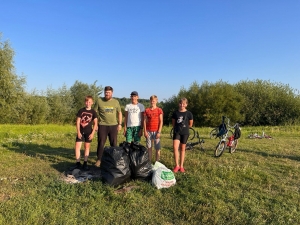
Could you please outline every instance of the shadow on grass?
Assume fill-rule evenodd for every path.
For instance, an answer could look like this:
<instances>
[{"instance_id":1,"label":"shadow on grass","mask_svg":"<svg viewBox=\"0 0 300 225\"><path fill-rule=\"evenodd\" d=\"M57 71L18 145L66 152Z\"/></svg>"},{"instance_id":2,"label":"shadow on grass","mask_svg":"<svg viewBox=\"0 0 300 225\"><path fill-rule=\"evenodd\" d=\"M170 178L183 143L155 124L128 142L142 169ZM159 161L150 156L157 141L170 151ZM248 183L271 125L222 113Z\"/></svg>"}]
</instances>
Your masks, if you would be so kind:
<instances>
[{"instance_id":1,"label":"shadow on grass","mask_svg":"<svg viewBox=\"0 0 300 225\"><path fill-rule=\"evenodd\" d=\"M239 152L243 152L252 153L265 157L267 157L282 158L298 161L300 161L300 156L293 155L289 155L275 154L271 154L266 152L250 150L242 149L238 149Z\"/></svg>"},{"instance_id":2,"label":"shadow on grass","mask_svg":"<svg viewBox=\"0 0 300 225\"><path fill-rule=\"evenodd\" d=\"M58 171L61 172L67 171L69 167L74 165L75 160L74 153L74 149L64 148L59 147L57 148L50 147L49 145L41 145L29 143L27 144L15 142L12 142L9 146L4 144L3 147L7 148L9 150L13 151L17 153L24 154L31 157L34 157L50 162L51 166ZM90 157L95 158L96 158L96 154L91 152Z\"/></svg>"}]
</instances>

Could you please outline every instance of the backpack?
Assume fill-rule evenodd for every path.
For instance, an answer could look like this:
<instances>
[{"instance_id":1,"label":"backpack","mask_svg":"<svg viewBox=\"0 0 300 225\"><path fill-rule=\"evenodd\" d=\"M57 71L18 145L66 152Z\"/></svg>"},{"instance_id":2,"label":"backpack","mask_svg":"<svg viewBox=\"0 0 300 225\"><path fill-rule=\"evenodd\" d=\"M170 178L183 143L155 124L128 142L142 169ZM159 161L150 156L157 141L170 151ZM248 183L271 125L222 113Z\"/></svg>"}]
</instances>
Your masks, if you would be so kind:
<instances>
[{"instance_id":1,"label":"backpack","mask_svg":"<svg viewBox=\"0 0 300 225\"><path fill-rule=\"evenodd\" d=\"M241 130L238 124L235 126L234 137L235 140L240 138L241 136Z\"/></svg>"},{"instance_id":2,"label":"backpack","mask_svg":"<svg viewBox=\"0 0 300 225\"><path fill-rule=\"evenodd\" d=\"M227 128L225 123L221 123L223 124L219 125L219 129L218 127L219 131L217 135L217 137L220 137L227 133Z\"/></svg>"}]
</instances>

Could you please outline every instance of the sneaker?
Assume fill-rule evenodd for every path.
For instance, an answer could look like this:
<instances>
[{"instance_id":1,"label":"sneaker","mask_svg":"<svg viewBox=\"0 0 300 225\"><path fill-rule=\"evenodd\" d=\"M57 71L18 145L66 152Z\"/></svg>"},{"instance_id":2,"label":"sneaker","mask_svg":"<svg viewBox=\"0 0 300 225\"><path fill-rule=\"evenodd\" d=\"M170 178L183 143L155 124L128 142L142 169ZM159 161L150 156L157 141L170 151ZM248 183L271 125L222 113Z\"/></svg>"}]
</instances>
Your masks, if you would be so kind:
<instances>
[{"instance_id":1,"label":"sneaker","mask_svg":"<svg viewBox=\"0 0 300 225\"><path fill-rule=\"evenodd\" d=\"M83 164L82 168L84 171L88 171L90 169L88 165L87 164Z\"/></svg>"},{"instance_id":2,"label":"sneaker","mask_svg":"<svg viewBox=\"0 0 300 225\"><path fill-rule=\"evenodd\" d=\"M179 165L178 167L177 165L173 170L173 172L177 173L180 169Z\"/></svg>"},{"instance_id":3,"label":"sneaker","mask_svg":"<svg viewBox=\"0 0 300 225\"><path fill-rule=\"evenodd\" d=\"M71 171L75 169L80 169L81 167L81 163L79 162L78 161L75 165L70 167L69 170Z\"/></svg>"},{"instance_id":4,"label":"sneaker","mask_svg":"<svg viewBox=\"0 0 300 225\"><path fill-rule=\"evenodd\" d=\"M101 161L99 160L97 160L95 164L96 167L100 167Z\"/></svg>"},{"instance_id":5,"label":"sneaker","mask_svg":"<svg viewBox=\"0 0 300 225\"><path fill-rule=\"evenodd\" d=\"M185 169L182 167L178 170L183 173L185 172Z\"/></svg>"}]
</instances>

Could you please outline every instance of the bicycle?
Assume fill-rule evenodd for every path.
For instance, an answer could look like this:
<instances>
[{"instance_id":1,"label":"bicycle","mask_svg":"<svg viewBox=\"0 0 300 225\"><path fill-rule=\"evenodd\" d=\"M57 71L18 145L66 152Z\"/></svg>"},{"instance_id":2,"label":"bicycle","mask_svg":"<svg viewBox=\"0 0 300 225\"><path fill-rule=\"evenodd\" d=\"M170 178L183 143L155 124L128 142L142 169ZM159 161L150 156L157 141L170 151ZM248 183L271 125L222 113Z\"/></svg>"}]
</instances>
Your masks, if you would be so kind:
<instances>
[{"instance_id":1,"label":"bicycle","mask_svg":"<svg viewBox=\"0 0 300 225\"><path fill-rule=\"evenodd\" d=\"M219 133L219 126L218 126L214 128L213 128L210 133L210 138L213 139L211 138L216 138L218 133ZM226 117L223 118L227 118L227 126L230 128L234 128L234 127L230 125L230 119ZM231 136L233 135L233 131L229 129L228 131L229 135L227 136Z\"/></svg>"},{"instance_id":2,"label":"bicycle","mask_svg":"<svg viewBox=\"0 0 300 225\"><path fill-rule=\"evenodd\" d=\"M204 139L201 140L199 135L198 131L196 131L196 135L197 141L193 142L188 142L186 145L186 150L192 150L194 147L195 146L199 144L200 146L200 148L203 152L204 150L203 145L201 144L205 143Z\"/></svg>"},{"instance_id":3,"label":"bicycle","mask_svg":"<svg viewBox=\"0 0 300 225\"><path fill-rule=\"evenodd\" d=\"M190 127L189 130L189 135L188 140L193 140L195 138L196 132L194 129L195 128ZM171 128L170 134L171 140L173 137L173 129L175 128Z\"/></svg>"},{"instance_id":4,"label":"bicycle","mask_svg":"<svg viewBox=\"0 0 300 225\"><path fill-rule=\"evenodd\" d=\"M230 153L234 153L237 147L238 143L238 139L241 135L240 128L238 123L236 123L233 127L235 130L234 134L233 134L230 136L228 135L229 133L224 122L225 117L222 117L222 124L220 125L220 129L222 125L223 127L216 136L220 138L220 140L217 145L215 151L215 155L216 157L220 157L223 153L226 147L229 147L229 151ZM227 141L228 138L228 143Z\"/></svg>"}]
</instances>

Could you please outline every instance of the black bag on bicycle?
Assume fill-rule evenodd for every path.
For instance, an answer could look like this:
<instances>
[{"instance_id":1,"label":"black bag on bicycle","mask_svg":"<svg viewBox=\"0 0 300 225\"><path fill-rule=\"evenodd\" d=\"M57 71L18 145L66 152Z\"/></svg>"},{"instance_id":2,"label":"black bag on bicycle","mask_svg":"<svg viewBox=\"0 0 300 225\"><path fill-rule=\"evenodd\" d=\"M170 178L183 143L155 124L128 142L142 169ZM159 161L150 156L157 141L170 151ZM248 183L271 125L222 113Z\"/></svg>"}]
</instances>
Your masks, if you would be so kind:
<instances>
[{"instance_id":1,"label":"black bag on bicycle","mask_svg":"<svg viewBox=\"0 0 300 225\"><path fill-rule=\"evenodd\" d=\"M235 140L240 138L241 136L241 130L238 124L236 124L234 134L234 138Z\"/></svg>"},{"instance_id":2,"label":"black bag on bicycle","mask_svg":"<svg viewBox=\"0 0 300 225\"><path fill-rule=\"evenodd\" d=\"M220 137L227 133L227 128L225 123L222 123L219 127L219 133L218 131L217 137Z\"/></svg>"}]
</instances>

